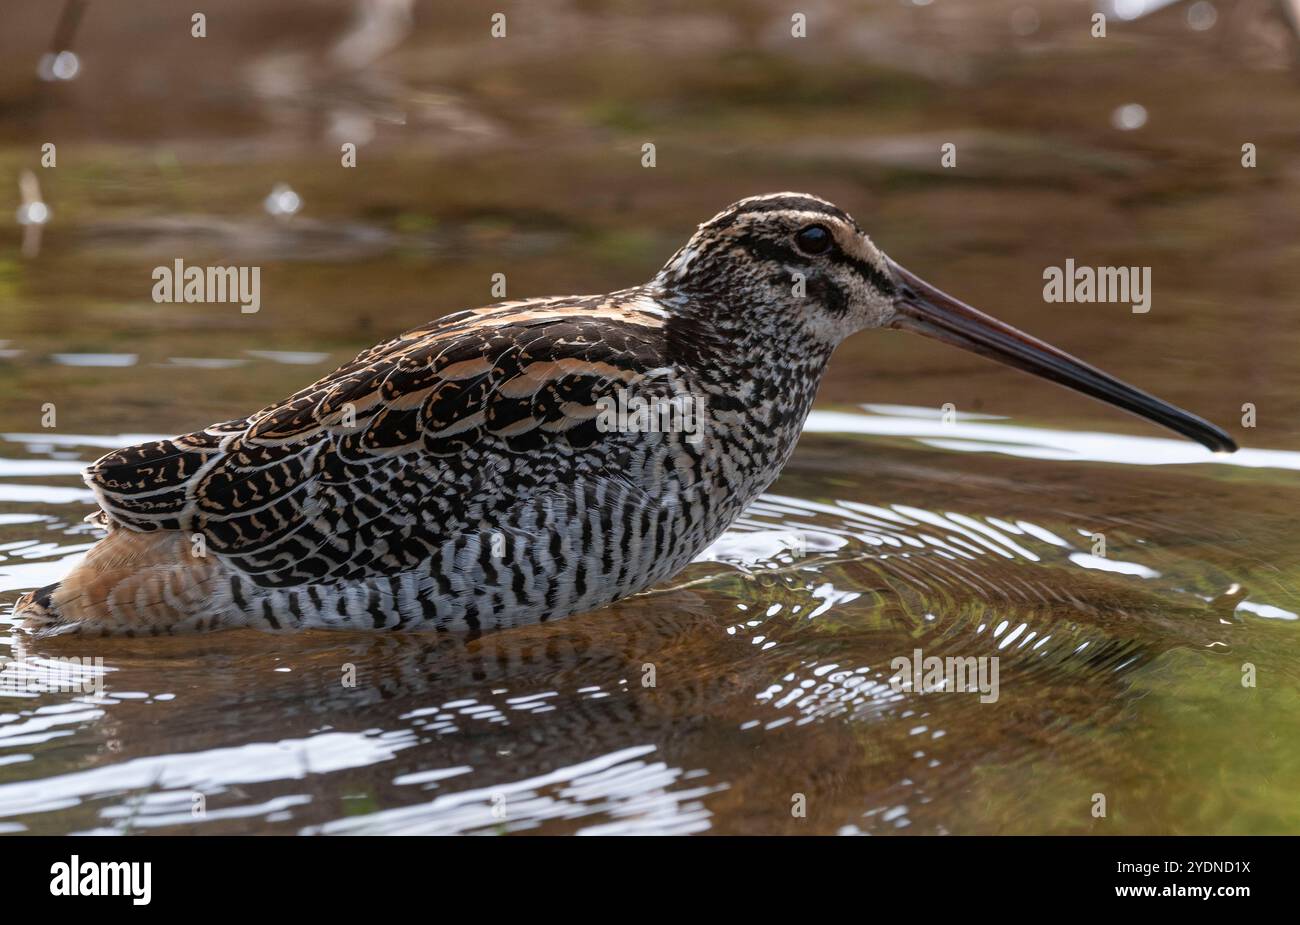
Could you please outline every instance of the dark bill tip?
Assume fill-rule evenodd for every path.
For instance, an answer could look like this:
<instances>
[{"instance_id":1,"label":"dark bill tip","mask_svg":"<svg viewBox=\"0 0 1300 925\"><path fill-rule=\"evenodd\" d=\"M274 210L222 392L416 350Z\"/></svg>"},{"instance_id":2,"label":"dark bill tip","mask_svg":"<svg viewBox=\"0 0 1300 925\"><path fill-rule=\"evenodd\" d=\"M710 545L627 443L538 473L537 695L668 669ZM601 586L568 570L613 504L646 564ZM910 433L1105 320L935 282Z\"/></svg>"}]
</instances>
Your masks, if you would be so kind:
<instances>
[{"instance_id":1,"label":"dark bill tip","mask_svg":"<svg viewBox=\"0 0 1300 925\"><path fill-rule=\"evenodd\" d=\"M983 313L933 287L891 260L890 266L900 284L895 303L896 315L890 327L912 331L987 357L1057 383L1117 407L1165 427L1216 452L1234 452L1238 446L1226 432L1203 419L1125 383L1040 340Z\"/></svg>"}]
</instances>

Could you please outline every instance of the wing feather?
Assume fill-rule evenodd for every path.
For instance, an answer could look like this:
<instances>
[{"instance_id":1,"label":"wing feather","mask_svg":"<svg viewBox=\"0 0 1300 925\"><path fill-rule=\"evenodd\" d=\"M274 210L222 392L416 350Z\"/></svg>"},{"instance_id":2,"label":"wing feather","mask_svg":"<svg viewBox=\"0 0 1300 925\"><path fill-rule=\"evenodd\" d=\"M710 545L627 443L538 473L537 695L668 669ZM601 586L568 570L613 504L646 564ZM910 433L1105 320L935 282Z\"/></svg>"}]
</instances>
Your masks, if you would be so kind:
<instances>
[{"instance_id":1,"label":"wing feather","mask_svg":"<svg viewBox=\"0 0 1300 925\"><path fill-rule=\"evenodd\" d=\"M115 451L91 466L85 476L111 521L133 530L183 530L204 534L209 548L266 585L286 585L402 571L432 556L448 538L535 493L572 480L580 452L603 436L596 428L597 400L612 389L640 381L662 369L662 322L658 317L611 317L607 305L586 300L526 303L462 312L380 344L294 395L244 419L216 424L199 432Z\"/></svg>"}]
</instances>

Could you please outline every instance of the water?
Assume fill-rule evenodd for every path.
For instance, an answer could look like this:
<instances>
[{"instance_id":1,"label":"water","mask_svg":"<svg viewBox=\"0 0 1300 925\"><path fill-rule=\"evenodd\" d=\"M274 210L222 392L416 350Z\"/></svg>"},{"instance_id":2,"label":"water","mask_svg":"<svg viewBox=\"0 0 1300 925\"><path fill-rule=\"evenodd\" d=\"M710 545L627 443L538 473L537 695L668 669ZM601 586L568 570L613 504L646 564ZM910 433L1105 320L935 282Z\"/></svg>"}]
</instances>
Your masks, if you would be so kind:
<instances>
[{"instance_id":1,"label":"water","mask_svg":"<svg viewBox=\"0 0 1300 925\"><path fill-rule=\"evenodd\" d=\"M328 52L349 28L343 6L295 34L271 12L239 43L151 35L147 53L133 43L151 10L91 11L78 34L81 76L61 87L29 86L20 50L49 40L36 9L16 14L0 58L9 110L0 117L0 170L8 177L33 164L33 139L59 138L59 167L37 173L53 214L35 257L22 257L15 225L0 250L0 603L61 576L95 539L79 468L111 448L229 418L287 394L381 337L450 310L488 301L491 273L507 272L510 297L608 289L646 278L700 220L742 194L806 188L848 207L893 257L947 290L1229 428L1244 450L1221 457L1046 384L899 333L864 333L840 348L794 461L768 494L688 570L654 591L593 614L478 639L240 631L170 640L28 640L0 617L0 832L1278 833L1300 831L1294 710L1300 701L1299 334L1293 320L1300 275L1292 243L1300 178L1287 169L1300 100L1263 22L1188 30L1177 6L1094 44L1045 10L1035 31L998 3L880 9L813 29L836 34L811 53L782 44L779 13L669 15L640 30L626 17L558 3L510 19L515 46L492 45L465 12L417 25L373 80L333 72ZM154 304L149 271L174 260L262 265L262 308ZM1042 303L1042 269L1077 263L1153 266L1153 309ZM922 654L998 658L998 696L893 691L894 661ZM126 105L113 86L166 72L170 97ZM338 122L371 131L354 173L337 166ZM281 182L301 196L293 218L267 216L262 201ZM103 693L63 691L62 657L86 658L77 678ZM960 152L957 173L943 175L931 154L951 132ZM419 63L472 58L484 66L474 79ZM1138 102L1148 115L1141 128L1115 128L1113 111ZM638 166L644 138L658 142L659 167ZM1260 147L1260 167L1239 165L1245 141Z\"/></svg>"}]
</instances>

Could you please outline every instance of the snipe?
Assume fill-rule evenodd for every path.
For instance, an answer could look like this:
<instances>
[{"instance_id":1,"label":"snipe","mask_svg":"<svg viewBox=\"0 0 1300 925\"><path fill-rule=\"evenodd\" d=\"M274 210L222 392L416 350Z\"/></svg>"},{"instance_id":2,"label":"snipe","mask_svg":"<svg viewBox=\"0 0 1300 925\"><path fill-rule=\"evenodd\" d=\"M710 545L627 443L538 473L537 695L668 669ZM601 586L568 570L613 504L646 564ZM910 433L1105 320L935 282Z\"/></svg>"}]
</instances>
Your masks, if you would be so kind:
<instances>
[{"instance_id":1,"label":"snipe","mask_svg":"<svg viewBox=\"0 0 1300 925\"><path fill-rule=\"evenodd\" d=\"M230 627L489 630L589 611L670 577L719 535L780 472L795 445L832 351L841 340L864 328L899 327L955 344L1117 405L1218 450L1236 449L1230 437L1209 423L1117 380L936 290L885 256L844 211L811 195L780 193L742 200L707 221L648 284L608 294L508 302L454 314L386 341L280 403L194 433L110 453L85 472L103 510L93 517L109 531L67 578L21 598L16 609L31 631L151 634ZM687 401L699 410L696 429L612 425L602 414L615 392L645 401Z\"/></svg>"}]
</instances>

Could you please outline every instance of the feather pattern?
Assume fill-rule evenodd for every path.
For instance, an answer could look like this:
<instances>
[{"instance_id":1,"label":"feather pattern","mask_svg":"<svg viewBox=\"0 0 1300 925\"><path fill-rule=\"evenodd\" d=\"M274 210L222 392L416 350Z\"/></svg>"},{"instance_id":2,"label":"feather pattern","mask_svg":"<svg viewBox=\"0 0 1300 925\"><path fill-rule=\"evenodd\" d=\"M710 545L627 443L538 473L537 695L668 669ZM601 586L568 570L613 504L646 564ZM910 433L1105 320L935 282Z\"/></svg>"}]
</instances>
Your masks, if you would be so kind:
<instances>
[{"instance_id":1,"label":"feather pattern","mask_svg":"<svg viewBox=\"0 0 1300 925\"><path fill-rule=\"evenodd\" d=\"M633 386L658 366L653 334L663 326L659 318L596 319L580 300L547 300L514 312L468 313L403 335L369 351L300 392L243 420L109 454L90 467L85 476L109 518L134 530L174 530L202 533L211 549L266 585L292 585L325 579L343 580L411 568L472 519L510 506L520 494L568 480L592 465L583 452L597 441L596 401L614 385Z\"/></svg>"},{"instance_id":2,"label":"feather pattern","mask_svg":"<svg viewBox=\"0 0 1300 925\"><path fill-rule=\"evenodd\" d=\"M763 199L743 202L712 220L648 285L607 294L506 302L450 315L380 343L286 399L240 419L107 454L85 471L109 535L66 580L20 599L18 612L35 632L157 633L230 627L466 630L473 633L582 612L646 588L676 572L723 531L776 476L791 452L836 341L783 301L787 285L769 244L746 257L755 229L732 213L748 208L760 224L777 215ZM659 426L646 407L691 412L694 426ZM799 199L788 220L802 222L818 200ZM745 275L721 273L742 257L749 261ZM643 416L626 420L629 397Z\"/></svg>"}]
</instances>

